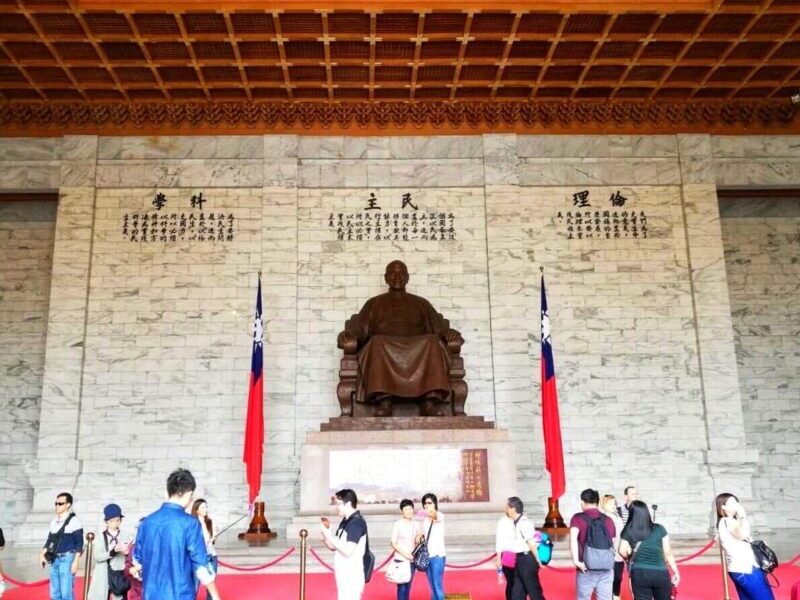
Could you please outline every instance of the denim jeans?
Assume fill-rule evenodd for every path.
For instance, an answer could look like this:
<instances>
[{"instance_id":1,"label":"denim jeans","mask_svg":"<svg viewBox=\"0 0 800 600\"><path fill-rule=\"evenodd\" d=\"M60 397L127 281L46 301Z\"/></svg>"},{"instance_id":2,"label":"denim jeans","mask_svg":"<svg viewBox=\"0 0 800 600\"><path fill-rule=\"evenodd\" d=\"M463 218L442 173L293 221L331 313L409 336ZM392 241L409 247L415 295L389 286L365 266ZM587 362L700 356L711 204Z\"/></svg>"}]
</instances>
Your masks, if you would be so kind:
<instances>
[{"instance_id":1,"label":"denim jeans","mask_svg":"<svg viewBox=\"0 0 800 600\"><path fill-rule=\"evenodd\" d=\"M588 570L585 572L578 571L576 575L576 600L590 600L594 591L597 600L612 600L613 576L614 578L613 569L605 570Z\"/></svg>"},{"instance_id":2,"label":"denim jeans","mask_svg":"<svg viewBox=\"0 0 800 600\"><path fill-rule=\"evenodd\" d=\"M443 581L446 557L438 556L430 556L430 563L426 572L431 596L431 600L445 600Z\"/></svg>"},{"instance_id":3,"label":"denim jeans","mask_svg":"<svg viewBox=\"0 0 800 600\"><path fill-rule=\"evenodd\" d=\"M408 583L402 584L397 585L397 600L409 600L411 588L416 570L413 561L410 565L411 578Z\"/></svg>"},{"instance_id":4,"label":"denim jeans","mask_svg":"<svg viewBox=\"0 0 800 600\"><path fill-rule=\"evenodd\" d=\"M74 584L74 577L71 571L71 567L75 558L75 554L71 552L56 557L51 565L50 574L50 596L51 600L74 600L73 592Z\"/></svg>"},{"instance_id":5,"label":"denim jeans","mask_svg":"<svg viewBox=\"0 0 800 600\"><path fill-rule=\"evenodd\" d=\"M772 589L769 585L765 573L761 570L754 567L752 572L749 574L729 572L729 574L735 585L740 600L774 600L774 595Z\"/></svg>"}]
</instances>

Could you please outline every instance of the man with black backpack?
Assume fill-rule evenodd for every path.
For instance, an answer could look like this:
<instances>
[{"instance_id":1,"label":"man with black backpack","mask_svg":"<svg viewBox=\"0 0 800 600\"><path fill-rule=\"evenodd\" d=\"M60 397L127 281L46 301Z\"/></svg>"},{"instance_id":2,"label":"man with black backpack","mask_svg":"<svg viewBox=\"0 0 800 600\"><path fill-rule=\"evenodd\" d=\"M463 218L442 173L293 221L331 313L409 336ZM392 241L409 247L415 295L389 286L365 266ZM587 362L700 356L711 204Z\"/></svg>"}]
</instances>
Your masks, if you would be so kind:
<instances>
[{"instance_id":1,"label":"man with black backpack","mask_svg":"<svg viewBox=\"0 0 800 600\"><path fill-rule=\"evenodd\" d=\"M335 495L338 515L343 518L334 534L328 518L322 517L320 527L323 543L331 550L335 552L334 569L338 600L360 600L366 583L370 579L374 566L374 556L369 549L367 523L357 508L357 494L351 489L341 489Z\"/></svg>"},{"instance_id":2,"label":"man with black backpack","mask_svg":"<svg viewBox=\"0 0 800 600\"><path fill-rule=\"evenodd\" d=\"M48 536L39 556L40 563L43 569L50 562L50 600L73 600L74 577L78 570L83 547L83 528L72 510L73 498L71 494L65 492L58 495L55 502L55 510L56 516L51 523Z\"/></svg>"},{"instance_id":3,"label":"man with black backpack","mask_svg":"<svg viewBox=\"0 0 800 600\"><path fill-rule=\"evenodd\" d=\"M587 489L580 493L582 512L575 514L570 521L570 551L573 562L577 570L576 579L576 600L590 600L592 593L596 592L596 600L612 600L614 556L613 540L616 532L613 521L601 512L598 507L600 498L597 490Z\"/></svg>"}]
</instances>

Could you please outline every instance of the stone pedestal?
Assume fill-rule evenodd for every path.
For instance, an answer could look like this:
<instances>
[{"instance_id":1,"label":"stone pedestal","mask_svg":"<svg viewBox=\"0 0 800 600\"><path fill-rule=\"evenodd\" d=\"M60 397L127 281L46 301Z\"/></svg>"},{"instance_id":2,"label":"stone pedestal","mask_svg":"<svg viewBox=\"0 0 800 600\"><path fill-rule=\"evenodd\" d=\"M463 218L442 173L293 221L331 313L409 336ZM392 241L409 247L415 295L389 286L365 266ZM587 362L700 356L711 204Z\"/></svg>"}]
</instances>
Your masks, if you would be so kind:
<instances>
[{"instance_id":1,"label":"stone pedestal","mask_svg":"<svg viewBox=\"0 0 800 600\"><path fill-rule=\"evenodd\" d=\"M331 453L340 450L368 453L392 449L429 450L434 451L443 450L486 450L488 478L488 500L475 502L445 502L440 499L439 508L445 514L448 537L468 537L494 531L508 497L517 493L515 452L507 430L482 428L478 429L416 429L404 430L328 431L309 433L301 455L300 512L287 527L287 539L297 539L300 529L307 528L312 535L316 535L320 516L335 516L335 508L331 503L330 477ZM394 521L400 516L398 503L374 504L362 503L358 507L368 520L371 535L375 537L389 537ZM403 489L404 497L420 499L425 492L433 492L441 497L441 490L431 489ZM413 472L416 464L399 464L397 468ZM421 510L421 505L417 502L415 508Z\"/></svg>"}]
</instances>

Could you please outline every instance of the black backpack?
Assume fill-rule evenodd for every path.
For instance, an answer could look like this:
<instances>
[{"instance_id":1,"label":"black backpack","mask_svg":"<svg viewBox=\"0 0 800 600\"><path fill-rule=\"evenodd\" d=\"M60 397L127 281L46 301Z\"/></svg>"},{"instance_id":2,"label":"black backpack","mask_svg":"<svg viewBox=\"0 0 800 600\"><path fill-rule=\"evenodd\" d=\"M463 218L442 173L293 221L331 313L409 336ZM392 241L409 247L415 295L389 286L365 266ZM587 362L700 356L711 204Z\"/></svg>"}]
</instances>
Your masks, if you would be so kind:
<instances>
[{"instance_id":1,"label":"black backpack","mask_svg":"<svg viewBox=\"0 0 800 600\"><path fill-rule=\"evenodd\" d=\"M605 523L607 517L601 514L600 517L592 518L584 513L579 513L579 515L587 524L587 536L583 551L583 561L587 569L592 570L606 570L613 569L614 565L614 556L613 541L608 534Z\"/></svg>"}]
</instances>

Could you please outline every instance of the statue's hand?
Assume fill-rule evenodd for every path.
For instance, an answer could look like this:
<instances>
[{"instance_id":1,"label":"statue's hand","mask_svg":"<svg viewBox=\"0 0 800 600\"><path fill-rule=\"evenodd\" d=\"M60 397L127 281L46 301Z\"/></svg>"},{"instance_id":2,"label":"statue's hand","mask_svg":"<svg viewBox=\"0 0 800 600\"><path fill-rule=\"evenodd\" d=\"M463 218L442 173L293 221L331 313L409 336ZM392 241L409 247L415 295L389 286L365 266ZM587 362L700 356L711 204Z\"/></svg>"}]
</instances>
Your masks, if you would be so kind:
<instances>
[{"instance_id":1,"label":"statue's hand","mask_svg":"<svg viewBox=\"0 0 800 600\"><path fill-rule=\"evenodd\" d=\"M337 338L337 346L342 349L349 345L357 343L357 337L353 334L346 330L341 332L340 332Z\"/></svg>"},{"instance_id":2,"label":"statue's hand","mask_svg":"<svg viewBox=\"0 0 800 600\"><path fill-rule=\"evenodd\" d=\"M451 329L446 332L445 337L445 341L449 343L456 343L463 344L464 341L460 333L455 330Z\"/></svg>"}]
</instances>

